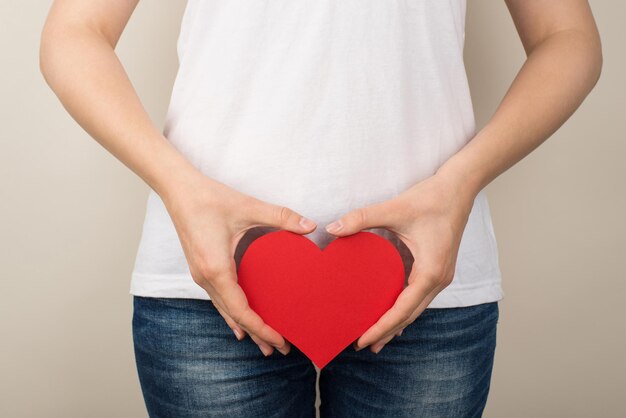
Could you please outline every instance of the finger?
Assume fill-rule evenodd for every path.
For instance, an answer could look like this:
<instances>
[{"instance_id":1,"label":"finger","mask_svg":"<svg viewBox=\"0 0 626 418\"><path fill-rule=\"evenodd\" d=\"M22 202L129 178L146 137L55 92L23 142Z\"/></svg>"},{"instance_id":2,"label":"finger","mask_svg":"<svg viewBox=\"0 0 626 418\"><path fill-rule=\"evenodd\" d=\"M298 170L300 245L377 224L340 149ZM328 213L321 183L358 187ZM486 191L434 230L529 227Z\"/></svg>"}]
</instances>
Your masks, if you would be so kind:
<instances>
[{"instance_id":1,"label":"finger","mask_svg":"<svg viewBox=\"0 0 626 418\"><path fill-rule=\"evenodd\" d=\"M378 354L386 344L392 340L395 336L395 334L392 334L375 343L370 346L370 350L375 354Z\"/></svg>"},{"instance_id":2,"label":"finger","mask_svg":"<svg viewBox=\"0 0 626 418\"><path fill-rule=\"evenodd\" d=\"M225 320L227 324L232 330L238 340L240 341L244 338L247 333L225 312L221 306L213 301L211 301L220 314Z\"/></svg>"},{"instance_id":3,"label":"finger","mask_svg":"<svg viewBox=\"0 0 626 418\"><path fill-rule=\"evenodd\" d=\"M395 329L390 333L388 333L385 337L378 341L370 345L370 348L373 353L378 354L382 349L387 344L394 338L399 337L402 333L405 327L400 327L399 329Z\"/></svg>"},{"instance_id":4,"label":"finger","mask_svg":"<svg viewBox=\"0 0 626 418\"><path fill-rule=\"evenodd\" d=\"M397 217L398 212L395 200L390 200L355 209L342 216L342 217L326 226L326 231L336 236L343 236L350 235L365 229L380 227L381 228L387 228L394 224Z\"/></svg>"},{"instance_id":5,"label":"finger","mask_svg":"<svg viewBox=\"0 0 626 418\"><path fill-rule=\"evenodd\" d=\"M289 347L286 343L286 340L276 331L266 324L260 316L251 309L242 288L235 282L229 279L222 279L213 284L220 296L226 311L232 319L252 337L257 337L264 342L280 350L285 350Z\"/></svg>"},{"instance_id":6,"label":"finger","mask_svg":"<svg viewBox=\"0 0 626 418\"><path fill-rule=\"evenodd\" d=\"M280 348L271 346L262 340L258 337L252 334L251 337L257 344L261 350L265 355L270 355L275 347L281 354L286 355L288 354L291 348L291 344L286 340L284 346ZM268 354L265 353L268 352Z\"/></svg>"},{"instance_id":7,"label":"finger","mask_svg":"<svg viewBox=\"0 0 626 418\"><path fill-rule=\"evenodd\" d=\"M203 281L203 286L216 306L218 306L220 311L225 313L224 319L229 318L240 329L252 337L256 337L260 341L264 342L266 346L273 346L286 355L290 349L290 345L281 335L266 324L250 307L242 288L237 284L236 267L235 260L231 258L228 262L220 263L214 262L221 267L213 267L205 276L213 279ZM264 354L269 351L265 349Z\"/></svg>"},{"instance_id":8,"label":"finger","mask_svg":"<svg viewBox=\"0 0 626 418\"><path fill-rule=\"evenodd\" d=\"M401 327L398 331L395 332L394 337L398 337L402 335L404 328L405 327ZM357 340L355 340L354 342L353 340L352 347L357 351L358 351ZM377 343L371 344L372 347L379 342L375 342ZM382 345L386 344L386 342ZM382 350L382 347L381 348Z\"/></svg>"},{"instance_id":9,"label":"finger","mask_svg":"<svg viewBox=\"0 0 626 418\"><path fill-rule=\"evenodd\" d=\"M285 342L282 346L274 346L267 342L257 335L251 330L246 328L244 325L240 324L233 320L234 323L243 330L244 334L248 334L253 341L257 344L265 356L272 354L273 348L275 348L280 351L283 355L287 355L291 348L290 344L286 339Z\"/></svg>"},{"instance_id":10,"label":"finger","mask_svg":"<svg viewBox=\"0 0 626 418\"><path fill-rule=\"evenodd\" d=\"M317 227L316 223L293 210L287 207L273 204L257 199L248 209L247 216L249 221L255 226L268 226L286 230L301 234L310 233Z\"/></svg>"},{"instance_id":11,"label":"finger","mask_svg":"<svg viewBox=\"0 0 626 418\"><path fill-rule=\"evenodd\" d=\"M363 348L358 345L359 340L358 338L352 342L352 346L356 352ZM399 336L401 335L404 328L405 327L400 326L396 329L400 330L395 334ZM414 262L411 270L410 275L414 275L415 269L415 264Z\"/></svg>"},{"instance_id":12,"label":"finger","mask_svg":"<svg viewBox=\"0 0 626 418\"><path fill-rule=\"evenodd\" d=\"M239 340L243 339L247 333L244 329L239 326L226 312L222 306L223 302L219 295L215 294L211 299L218 310L222 315L233 330L233 331ZM250 335L251 339L258 345L265 356L271 354L271 346L267 342L263 342L258 336ZM287 355L291 348L291 344L285 339L285 345L280 348L276 347L283 355ZM240 332L242 336L240 339L233 327L236 327ZM232 325L227 321L232 321Z\"/></svg>"},{"instance_id":13,"label":"finger","mask_svg":"<svg viewBox=\"0 0 626 418\"><path fill-rule=\"evenodd\" d=\"M430 292L426 298L425 298L411 315L411 323L415 321L423 312L442 289L442 287L437 287ZM400 326L391 330L384 335L377 341L371 344L371 347L373 350L379 347L378 351L390 340L394 337L401 335L403 330L407 326Z\"/></svg>"},{"instance_id":14,"label":"finger","mask_svg":"<svg viewBox=\"0 0 626 418\"><path fill-rule=\"evenodd\" d=\"M280 349L279 350L282 354L286 355L290 352L291 348L291 344L286 338L285 340L284 338L285 342L284 346Z\"/></svg>"},{"instance_id":15,"label":"finger","mask_svg":"<svg viewBox=\"0 0 626 418\"><path fill-rule=\"evenodd\" d=\"M416 309L432 290L433 288L427 280L413 280L400 294L392 307L381 316L378 321L367 330L357 341L357 348L360 349L381 339L391 331L395 332L398 328L409 324L412 315Z\"/></svg>"},{"instance_id":16,"label":"finger","mask_svg":"<svg viewBox=\"0 0 626 418\"><path fill-rule=\"evenodd\" d=\"M264 356L268 356L272 354L273 352L273 347L269 345L260 339L256 336L252 334L251 333L251 338L258 346L261 351L264 355Z\"/></svg>"}]
</instances>

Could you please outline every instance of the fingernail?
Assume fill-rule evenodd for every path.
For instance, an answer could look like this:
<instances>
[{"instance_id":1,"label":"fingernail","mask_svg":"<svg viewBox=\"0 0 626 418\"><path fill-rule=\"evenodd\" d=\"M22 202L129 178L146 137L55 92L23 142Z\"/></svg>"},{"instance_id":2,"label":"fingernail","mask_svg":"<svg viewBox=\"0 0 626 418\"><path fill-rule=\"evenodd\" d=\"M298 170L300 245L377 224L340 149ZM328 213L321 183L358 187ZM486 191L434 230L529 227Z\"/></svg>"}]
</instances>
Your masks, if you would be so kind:
<instances>
[{"instance_id":1,"label":"fingernail","mask_svg":"<svg viewBox=\"0 0 626 418\"><path fill-rule=\"evenodd\" d=\"M238 340L241 340L241 335L240 333L237 329L233 329L233 331L235 335Z\"/></svg>"},{"instance_id":2,"label":"fingernail","mask_svg":"<svg viewBox=\"0 0 626 418\"><path fill-rule=\"evenodd\" d=\"M263 354L267 357L268 356L271 354L271 350L261 345L258 345Z\"/></svg>"},{"instance_id":3,"label":"fingernail","mask_svg":"<svg viewBox=\"0 0 626 418\"><path fill-rule=\"evenodd\" d=\"M379 347L374 349L374 353L377 354L381 351L384 346L384 344L380 346Z\"/></svg>"},{"instance_id":4,"label":"fingernail","mask_svg":"<svg viewBox=\"0 0 626 418\"><path fill-rule=\"evenodd\" d=\"M285 347L281 348L277 346L274 346L281 354L286 355L289 353L287 352Z\"/></svg>"},{"instance_id":5,"label":"fingernail","mask_svg":"<svg viewBox=\"0 0 626 418\"><path fill-rule=\"evenodd\" d=\"M363 346L359 346L357 342L355 349L355 351L359 351L363 349L365 347Z\"/></svg>"},{"instance_id":6,"label":"fingernail","mask_svg":"<svg viewBox=\"0 0 626 418\"><path fill-rule=\"evenodd\" d=\"M300 222L299 222L301 226L307 229L311 228L315 226L315 222L307 218L303 217L301 217Z\"/></svg>"},{"instance_id":7,"label":"fingernail","mask_svg":"<svg viewBox=\"0 0 626 418\"><path fill-rule=\"evenodd\" d=\"M338 231L343 227L343 223L339 220L336 221L326 226L327 233L328 232L333 233Z\"/></svg>"}]
</instances>

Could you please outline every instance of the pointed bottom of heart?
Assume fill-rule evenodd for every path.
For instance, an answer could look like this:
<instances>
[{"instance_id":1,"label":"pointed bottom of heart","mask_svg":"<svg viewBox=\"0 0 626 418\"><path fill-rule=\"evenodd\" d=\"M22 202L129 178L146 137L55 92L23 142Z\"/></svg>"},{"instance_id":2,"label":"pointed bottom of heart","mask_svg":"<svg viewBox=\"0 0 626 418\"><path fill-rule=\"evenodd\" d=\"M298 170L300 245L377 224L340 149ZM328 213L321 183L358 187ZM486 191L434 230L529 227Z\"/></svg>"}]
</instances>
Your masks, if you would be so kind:
<instances>
[{"instance_id":1,"label":"pointed bottom of heart","mask_svg":"<svg viewBox=\"0 0 626 418\"><path fill-rule=\"evenodd\" d=\"M342 338L342 341L330 338L321 346L317 340L305 341L295 341L291 339L284 333L277 330L282 335L294 346L303 353L320 369L324 368L329 363L346 348L353 350L352 343L362 335L367 329L369 326L361 332L355 333L354 337L350 337Z\"/></svg>"},{"instance_id":2,"label":"pointed bottom of heart","mask_svg":"<svg viewBox=\"0 0 626 418\"><path fill-rule=\"evenodd\" d=\"M306 237L286 230L280 230L266 234L252 242L243 255L237 272L239 284L246 295L249 305L266 323L294 345L321 369L372 326L392 306L404 287L404 266L400 254L390 241L374 233L363 231L348 236L335 239L322 250L312 241Z\"/></svg>"}]
</instances>

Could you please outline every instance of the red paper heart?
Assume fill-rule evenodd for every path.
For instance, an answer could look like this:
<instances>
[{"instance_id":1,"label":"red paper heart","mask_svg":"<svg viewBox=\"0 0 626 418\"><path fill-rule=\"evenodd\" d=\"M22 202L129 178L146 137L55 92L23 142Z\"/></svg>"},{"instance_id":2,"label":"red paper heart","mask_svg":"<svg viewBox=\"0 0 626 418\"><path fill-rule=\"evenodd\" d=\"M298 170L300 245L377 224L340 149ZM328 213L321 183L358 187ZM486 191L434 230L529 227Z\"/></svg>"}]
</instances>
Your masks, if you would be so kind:
<instances>
[{"instance_id":1,"label":"red paper heart","mask_svg":"<svg viewBox=\"0 0 626 418\"><path fill-rule=\"evenodd\" d=\"M280 230L266 234L252 242L243 255L238 268L238 280L246 295L250 306L268 324L299 349L321 369L376 322L393 304L404 287L404 268L400 254L390 241L371 232L362 231L345 237L336 238L322 250L313 241L302 235L284 230Z\"/></svg>"}]
</instances>

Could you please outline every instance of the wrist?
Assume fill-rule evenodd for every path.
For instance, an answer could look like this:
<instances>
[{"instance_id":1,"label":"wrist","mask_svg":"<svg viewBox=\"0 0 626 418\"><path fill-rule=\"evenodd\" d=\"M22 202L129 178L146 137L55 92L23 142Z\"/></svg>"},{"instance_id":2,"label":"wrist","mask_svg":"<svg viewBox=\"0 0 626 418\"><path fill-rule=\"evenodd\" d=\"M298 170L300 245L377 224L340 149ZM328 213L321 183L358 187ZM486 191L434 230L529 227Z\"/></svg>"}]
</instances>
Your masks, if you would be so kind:
<instances>
[{"instance_id":1,"label":"wrist","mask_svg":"<svg viewBox=\"0 0 626 418\"><path fill-rule=\"evenodd\" d=\"M191 204L198 198L202 198L206 192L207 188L207 183L211 181L197 170L183 166L178 170L173 169L169 174L167 178L160 179L155 186L154 189L164 203L166 207L183 206Z\"/></svg>"},{"instance_id":2,"label":"wrist","mask_svg":"<svg viewBox=\"0 0 626 418\"><path fill-rule=\"evenodd\" d=\"M493 131L488 123L484 128L477 132L471 140L455 154L450 157L437 171L438 175L444 176L449 178L456 183L462 192L474 198L496 175L495 167L499 163L498 158L494 154L494 150L490 149L488 144L493 144L495 140Z\"/></svg>"},{"instance_id":3,"label":"wrist","mask_svg":"<svg viewBox=\"0 0 626 418\"><path fill-rule=\"evenodd\" d=\"M150 159L152 167L145 179L148 184L159 196L166 206L170 206L174 204L178 205L182 202L189 201L193 197L201 195L201 191L206 190L207 183L212 181L188 161L181 153L177 151L167 139L163 137L158 144L154 157Z\"/></svg>"},{"instance_id":4,"label":"wrist","mask_svg":"<svg viewBox=\"0 0 626 418\"><path fill-rule=\"evenodd\" d=\"M455 155L438 168L435 174L435 176L443 181L450 186L455 195L467 201L472 203L482 188L482 184L479 177L474 174L460 156Z\"/></svg>"}]
</instances>

